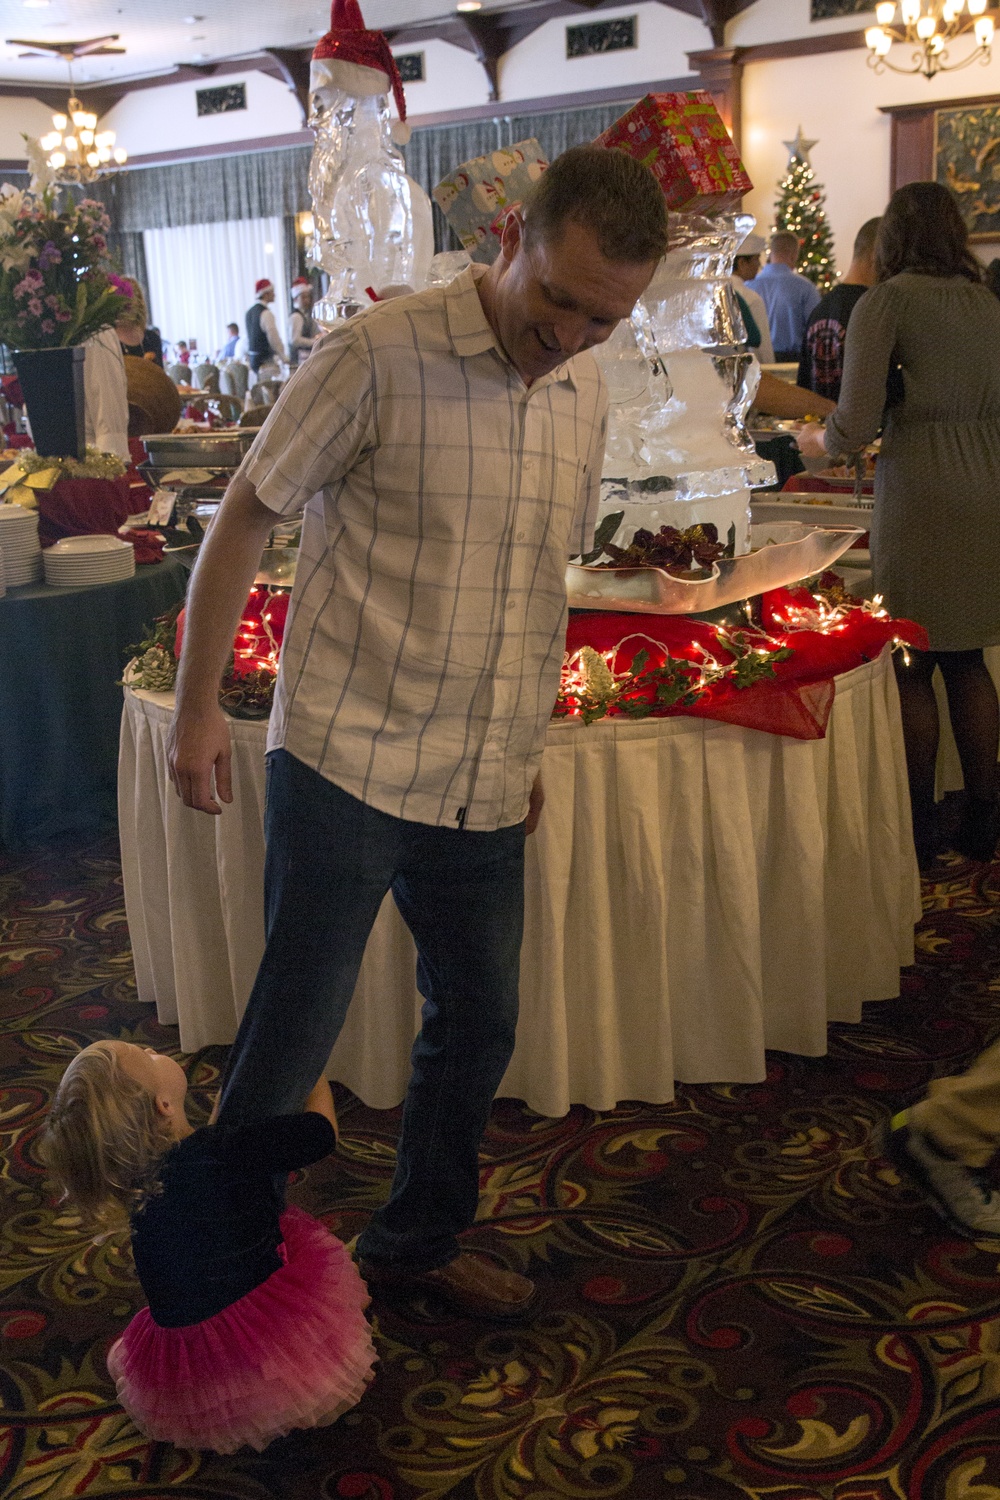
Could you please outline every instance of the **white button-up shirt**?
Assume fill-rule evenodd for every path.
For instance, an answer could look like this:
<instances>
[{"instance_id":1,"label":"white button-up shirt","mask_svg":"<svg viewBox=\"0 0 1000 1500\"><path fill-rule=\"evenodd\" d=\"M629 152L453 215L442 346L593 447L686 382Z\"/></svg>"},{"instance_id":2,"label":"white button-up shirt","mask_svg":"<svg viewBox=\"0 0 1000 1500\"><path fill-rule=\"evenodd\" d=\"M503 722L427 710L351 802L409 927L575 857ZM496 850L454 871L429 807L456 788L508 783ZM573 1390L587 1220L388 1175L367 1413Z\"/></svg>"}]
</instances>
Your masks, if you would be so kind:
<instances>
[{"instance_id":1,"label":"white button-up shirt","mask_svg":"<svg viewBox=\"0 0 1000 1500\"><path fill-rule=\"evenodd\" d=\"M286 629L269 738L350 794L387 813L416 822L480 830L509 826L524 819L558 685L566 628L565 561L592 545L606 430L607 396L594 359L584 353L527 387L499 345L482 309L475 283L486 268L473 267L447 286L377 305L323 339L280 397L242 466L262 502L284 517L304 511L300 560Z\"/></svg>"}]
</instances>

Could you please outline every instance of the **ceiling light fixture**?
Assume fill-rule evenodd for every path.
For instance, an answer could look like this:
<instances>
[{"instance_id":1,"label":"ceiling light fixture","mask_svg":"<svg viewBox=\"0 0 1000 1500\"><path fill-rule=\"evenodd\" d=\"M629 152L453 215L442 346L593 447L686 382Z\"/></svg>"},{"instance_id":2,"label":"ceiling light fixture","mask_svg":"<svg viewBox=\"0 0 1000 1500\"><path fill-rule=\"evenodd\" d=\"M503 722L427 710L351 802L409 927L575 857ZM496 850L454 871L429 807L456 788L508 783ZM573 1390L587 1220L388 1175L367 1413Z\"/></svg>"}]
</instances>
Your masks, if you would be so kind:
<instances>
[{"instance_id":1,"label":"ceiling light fixture","mask_svg":"<svg viewBox=\"0 0 1000 1500\"><path fill-rule=\"evenodd\" d=\"M985 65L990 62L996 14L986 14L989 0L899 0L900 21L896 23L896 0L881 0L875 7L877 24L864 30L869 64L878 74L887 68L898 73L921 74L930 80L939 72L961 69L978 59ZM966 35L975 42L972 49L958 61L951 61L947 45ZM895 42L911 53L907 64L890 61L889 55Z\"/></svg>"},{"instance_id":2,"label":"ceiling light fixture","mask_svg":"<svg viewBox=\"0 0 1000 1500\"><path fill-rule=\"evenodd\" d=\"M478 11L482 8L482 0L458 0L456 7L456 11L464 13L470 13Z\"/></svg>"}]
</instances>

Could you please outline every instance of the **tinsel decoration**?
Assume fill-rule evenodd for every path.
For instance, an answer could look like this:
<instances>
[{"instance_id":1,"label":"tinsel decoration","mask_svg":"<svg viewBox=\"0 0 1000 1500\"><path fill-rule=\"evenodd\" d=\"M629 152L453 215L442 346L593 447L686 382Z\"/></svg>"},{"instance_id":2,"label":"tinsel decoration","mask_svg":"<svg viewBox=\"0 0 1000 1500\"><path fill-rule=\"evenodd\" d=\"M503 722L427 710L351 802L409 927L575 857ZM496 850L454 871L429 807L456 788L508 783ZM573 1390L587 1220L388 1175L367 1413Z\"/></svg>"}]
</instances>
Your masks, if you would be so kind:
<instances>
[{"instance_id":1,"label":"tinsel decoration","mask_svg":"<svg viewBox=\"0 0 1000 1500\"><path fill-rule=\"evenodd\" d=\"M127 466L117 455L87 446L86 457L82 461L68 456L56 457L42 456L31 450L20 450L17 454L17 462L25 474L58 469L60 478L83 479L115 479L127 473Z\"/></svg>"}]
</instances>

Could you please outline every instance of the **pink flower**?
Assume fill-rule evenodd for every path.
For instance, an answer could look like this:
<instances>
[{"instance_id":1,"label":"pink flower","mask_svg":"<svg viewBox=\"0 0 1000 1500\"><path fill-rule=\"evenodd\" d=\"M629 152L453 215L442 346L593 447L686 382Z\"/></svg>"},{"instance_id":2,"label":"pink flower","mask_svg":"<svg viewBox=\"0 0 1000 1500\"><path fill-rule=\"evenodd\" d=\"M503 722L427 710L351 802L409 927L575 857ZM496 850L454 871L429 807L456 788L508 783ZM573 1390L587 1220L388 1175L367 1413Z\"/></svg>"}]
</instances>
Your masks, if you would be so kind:
<instances>
[{"instance_id":1,"label":"pink flower","mask_svg":"<svg viewBox=\"0 0 1000 1500\"><path fill-rule=\"evenodd\" d=\"M46 318L41 323L41 329L46 335L54 333L56 325L51 319Z\"/></svg>"},{"instance_id":2,"label":"pink flower","mask_svg":"<svg viewBox=\"0 0 1000 1500\"><path fill-rule=\"evenodd\" d=\"M56 312L55 315L57 321L63 323L70 321L72 314L68 308L62 308Z\"/></svg>"},{"instance_id":3,"label":"pink flower","mask_svg":"<svg viewBox=\"0 0 1000 1500\"><path fill-rule=\"evenodd\" d=\"M43 311L43 305L41 301L38 297L32 296L28 302L28 310L33 316L38 317L42 315Z\"/></svg>"},{"instance_id":4,"label":"pink flower","mask_svg":"<svg viewBox=\"0 0 1000 1500\"><path fill-rule=\"evenodd\" d=\"M54 294L50 294L44 299L46 304L51 310L56 311L58 310L61 304L58 296Z\"/></svg>"}]
</instances>

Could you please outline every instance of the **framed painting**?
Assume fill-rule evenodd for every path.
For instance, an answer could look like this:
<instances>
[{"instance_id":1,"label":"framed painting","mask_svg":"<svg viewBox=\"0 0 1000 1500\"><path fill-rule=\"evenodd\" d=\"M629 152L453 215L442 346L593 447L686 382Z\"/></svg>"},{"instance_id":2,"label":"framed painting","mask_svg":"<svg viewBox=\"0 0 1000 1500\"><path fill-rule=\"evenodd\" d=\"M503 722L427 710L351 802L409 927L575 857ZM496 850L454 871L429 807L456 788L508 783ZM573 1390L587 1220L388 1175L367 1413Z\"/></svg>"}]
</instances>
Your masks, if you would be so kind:
<instances>
[{"instance_id":1,"label":"framed painting","mask_svg":"<svg viewBox=\"0 0 1000 1500\"><path fill-rule=\"evenodd\" d=\"M957 199L972 239L980 241L1000 239L1000 98L987 101L970 101L969 105L937 109L934 116L934 179L950 188Z\"/></svg>"}]
</instances>

